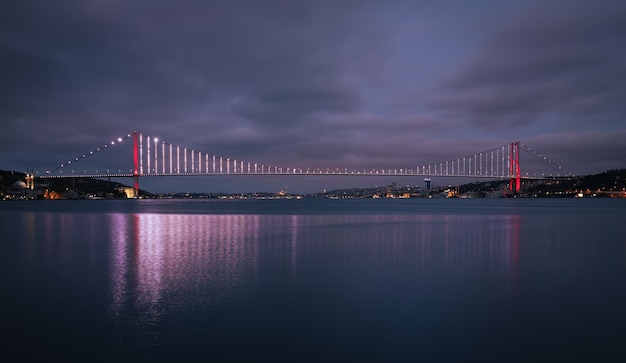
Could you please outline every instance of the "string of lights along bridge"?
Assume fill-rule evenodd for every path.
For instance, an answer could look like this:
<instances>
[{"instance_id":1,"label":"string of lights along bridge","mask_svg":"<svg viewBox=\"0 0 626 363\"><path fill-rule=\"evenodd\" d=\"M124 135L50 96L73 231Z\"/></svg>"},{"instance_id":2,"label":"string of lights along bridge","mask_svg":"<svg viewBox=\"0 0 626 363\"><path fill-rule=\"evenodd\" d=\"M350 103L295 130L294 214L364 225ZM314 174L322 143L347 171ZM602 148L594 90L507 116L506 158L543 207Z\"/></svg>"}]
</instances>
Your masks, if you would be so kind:
<instances>
[{"instance_id":1,"label":"string of lights along bridge","mask_svg":"<svg viewBox=\"0 0 626 363\"><path fill-rule=\"evenodd\" d=\"M520 191L520 179L542 179L548 177L560 177L569 175L563 168L523 143L514 142L474 154L436 163L410 166L404 168L354 169L342 168L305 168L276 166L241 160L231 158L194 150L167 142L156 137L147 136L137 132L133 132L58 165L44 173L37 173L36 177L45 179L60 178L83 178L128 177L134 178L134 186L137 191L139 187L139 177L162 176L235 175L323 175L354 176L403 176L487 178L510 179L510 191ZM97 170L77 169L79 162L122 143L132 138L132 169ZM522 174L520 164L520 153L521 149L550 168L552 173L539 175Z\"/></svg>"}]
</instances>

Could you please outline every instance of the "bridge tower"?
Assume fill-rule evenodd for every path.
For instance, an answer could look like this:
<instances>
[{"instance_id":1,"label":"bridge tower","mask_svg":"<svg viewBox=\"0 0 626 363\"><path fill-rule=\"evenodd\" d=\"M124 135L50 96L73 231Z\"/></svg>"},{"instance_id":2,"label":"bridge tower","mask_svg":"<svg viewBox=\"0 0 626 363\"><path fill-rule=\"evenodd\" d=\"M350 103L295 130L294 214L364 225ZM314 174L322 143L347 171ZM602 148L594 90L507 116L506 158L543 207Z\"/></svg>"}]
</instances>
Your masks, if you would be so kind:
<instances>
[{"instance_id":1,"label":"bridge tower","mask_svg":"<svg viewBox=\"0 0 626 363\"><path fill-rule=\"evenodd\" d=\"M515 142L510 144L510 154L509 167L510 183L509 187L510 191L516 193L521 191L521 176L519 158L519 150L520 142Z\"/></svg>"},{"instance_id":2,"label":"bridge tower","mask_svg":"<svg viewBox=\"0 0 626 363\"><path fill-rule=\"evenodd\" d=\"M136 199L139 195L139 173L138 168L139 170L139 153L138 136L137 131L133 132L133 161L134 165L133 170L134 188L135 192L135 197Z\"/></svg>"}]
</instances>

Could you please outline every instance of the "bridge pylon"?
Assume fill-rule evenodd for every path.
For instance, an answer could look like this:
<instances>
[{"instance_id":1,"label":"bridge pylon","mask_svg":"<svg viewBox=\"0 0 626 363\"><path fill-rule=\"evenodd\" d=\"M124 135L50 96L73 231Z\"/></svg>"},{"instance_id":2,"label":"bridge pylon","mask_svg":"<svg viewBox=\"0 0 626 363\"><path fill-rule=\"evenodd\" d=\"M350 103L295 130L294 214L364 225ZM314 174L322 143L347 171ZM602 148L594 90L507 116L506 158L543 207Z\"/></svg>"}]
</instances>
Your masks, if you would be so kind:
<instances>
[{"instance_id":1,"label":"bridge pylon","mask_svg":"<svg viewBox=\"0 0 626 363\"><path fill-rule=\"evenodd\" d=\"M139 152L138 135L136 131L133 134L133 176L134 182L135 198L139 198Z\"/></svg>"},{"instance_id":2,"label":"bridge pylon","mask_svg":"<svg viewBox=\"0 0 626 363\"><path fill-rule=\"evenodd\" d=\"M509 173L510 177L510 181L509 190L514 193L521 192L521 176L519 156L519 150L520 142L518 141L510 144Z\"/></svg>"}]
</instances>

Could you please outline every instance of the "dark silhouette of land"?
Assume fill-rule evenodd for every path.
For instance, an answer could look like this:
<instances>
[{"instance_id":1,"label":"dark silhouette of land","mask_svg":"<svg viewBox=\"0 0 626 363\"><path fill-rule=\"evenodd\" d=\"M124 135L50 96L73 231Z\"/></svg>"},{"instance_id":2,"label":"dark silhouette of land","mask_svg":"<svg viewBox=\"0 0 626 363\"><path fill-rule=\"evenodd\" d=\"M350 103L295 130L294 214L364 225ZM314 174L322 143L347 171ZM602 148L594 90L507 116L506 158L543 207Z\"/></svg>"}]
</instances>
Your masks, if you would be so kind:
<instances>
[{"instance_id":1,"label":"dark silhouette of land","mask_svg":"<svg viewBox=\"0 0 626 363\"><path fill-rule=\"evenodd\" d=\"M288 198L461 198L510 197L559 198L570 197L617 197L626 198L626 169L615 169L592 175L578 176L568 178L537 180L523 180L521 193L512 193L508 190L509 180L495 180L469 183L458 185L437 186L434 179L432 188L422 185L400 185L393 183L389 186L361 188L339 189L310 194L295 194L282 191L275 192L233 193L181 193L153 194L144 190L139 191L138 198L169 198L182 199L186 198L201 199L265 199ZM133 188L121 183L97 179L56 179L43 182L35 181L32 188L27 188L27 174L21 172L0 170L0 198L6 199L105 199L128 198Z\"/></svg>"}]
</instances>

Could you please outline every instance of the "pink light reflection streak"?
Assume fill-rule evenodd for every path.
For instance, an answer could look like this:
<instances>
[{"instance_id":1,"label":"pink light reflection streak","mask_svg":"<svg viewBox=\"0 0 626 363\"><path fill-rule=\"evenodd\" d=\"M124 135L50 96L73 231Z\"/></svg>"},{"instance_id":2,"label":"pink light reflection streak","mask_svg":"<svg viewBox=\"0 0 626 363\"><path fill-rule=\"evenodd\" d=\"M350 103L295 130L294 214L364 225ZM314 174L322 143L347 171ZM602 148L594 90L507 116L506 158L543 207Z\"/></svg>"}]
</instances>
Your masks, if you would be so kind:
<instances>
[{"instance_id":1,"label":"pink light reflection streak","mask_svg":"<svg viewBox=\"0 0 626 363\"><path fill-rule=\"evenodd\" d=\"M216 301L234 299L238 284L256 279L258 263L258 240L259 216L251 215L189 215L137 214L133 215L115 214L111 216L112 244L111 269L112 311L121 311L125 306L139 309L156 320L165 307L163 302L166 294L181 296L181 299L166 299L170 302L175 301L180 304L187 303L183 297L189 293L197 295L207 294L202 301ZM195 291L202 286L213 286L212 291Z\"/></svg>"}]
</instances>

